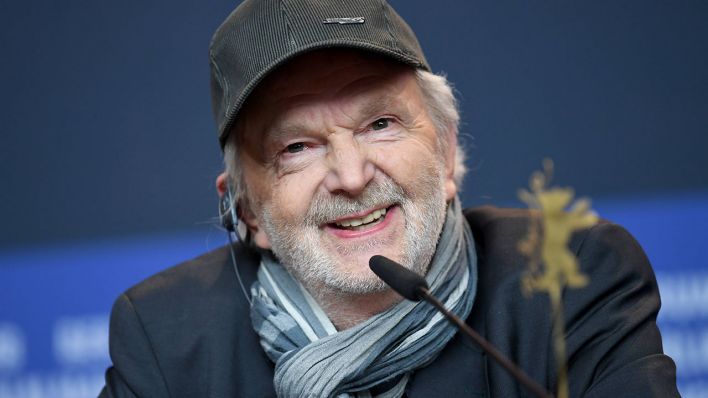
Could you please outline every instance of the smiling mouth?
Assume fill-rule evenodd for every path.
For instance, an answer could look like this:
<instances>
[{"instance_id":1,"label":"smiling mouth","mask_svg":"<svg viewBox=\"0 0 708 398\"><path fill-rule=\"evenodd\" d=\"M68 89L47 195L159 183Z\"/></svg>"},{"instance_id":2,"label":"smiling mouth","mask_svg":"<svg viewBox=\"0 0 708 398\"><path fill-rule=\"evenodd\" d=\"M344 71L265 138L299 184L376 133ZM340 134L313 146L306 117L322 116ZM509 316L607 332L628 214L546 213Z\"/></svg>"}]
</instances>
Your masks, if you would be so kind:
<instances>
[{"instance_id":1,"label":"smiling mouth","mask_svg":"<svg viewBox=\"0 0 708 398\"><path fill-rule=\"evenodd\" d=\"M355 231L362 230L371 227L380 223L384 220L388 209L386 207L381 209L377 209L365 216L360 218L352 218L345 220L335 222L330 224L332 226L336 228L341 229Z\"/></svg>"}]
</instances>

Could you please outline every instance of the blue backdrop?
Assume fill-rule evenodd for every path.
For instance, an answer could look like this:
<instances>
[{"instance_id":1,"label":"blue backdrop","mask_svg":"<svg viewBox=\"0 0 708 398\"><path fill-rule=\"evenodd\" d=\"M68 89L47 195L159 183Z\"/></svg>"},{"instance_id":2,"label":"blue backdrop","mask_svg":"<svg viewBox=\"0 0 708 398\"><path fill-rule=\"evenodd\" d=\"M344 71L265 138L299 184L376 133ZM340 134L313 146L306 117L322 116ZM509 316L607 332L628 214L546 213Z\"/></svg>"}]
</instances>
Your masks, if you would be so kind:
<instances>
[{"instance_id":1,"label":"blue backdrop","mask_svg":"<svg viewBox=\"0 0 708 398\"><path fill-rule=\"evenodd\" d=\"M217 203L212 181L222 166L209 104L207 46L212 32L235 5L232 1L157 0L111 3L76 0L0 3L0 221L0 397L89 397L97 394L107 364L107 316L114 298L133 283L163 268L223 244L224 234L213 226ZM660 321L666 349L677 361L682 395L689 397L708 396L708 258L702 248L708 226L708 1L667 2L646 0L574 2L394 0L394 7L414 26L434 71L446 73L460 93L463 123L461 133L470 161L462 199L465 204L515 204L515 193L546 155L556 160L556 181L592 198L599 213L628 227L644 246L658 273L664 306Z\"/></svg>"}]
</instances>

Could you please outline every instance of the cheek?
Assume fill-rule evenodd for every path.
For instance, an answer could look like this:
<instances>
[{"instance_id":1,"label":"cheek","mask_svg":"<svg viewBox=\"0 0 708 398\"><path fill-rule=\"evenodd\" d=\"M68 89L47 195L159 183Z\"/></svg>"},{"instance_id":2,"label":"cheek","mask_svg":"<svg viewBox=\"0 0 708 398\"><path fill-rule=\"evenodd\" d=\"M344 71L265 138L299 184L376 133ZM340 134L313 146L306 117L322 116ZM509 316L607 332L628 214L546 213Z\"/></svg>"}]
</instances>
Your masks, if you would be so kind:
<instances>
[{"instance_id":1,"label":"cheek","mask_svg":"<svg viewBox=\"0 0 708 398\"><path fill-rule=\"evenodd\" d=\"M272 168L259 163L253 159L244 157L243 167L248 196L253 212L259 214L263 208L269 208L273 214L280 214L291 208L297 209L298 205L303 206L304 199L312 189L313 173L306 170L282 176L277 176L277 171Z\"/></svg>"},{"instance_id":2,"label":"cheek","mask_svg":"<svg viewBox=\"0 0 708 398\"><path fill-rule=\"evenodd\" d=\"M418 140L408 140L374 150L374 158L378 168L398 183L407 187L414 186L416 180L420 178L422 174L429 174L431 169L439 169L442 159L435 147L426 142L422 142Z\"/></svg>"},{"instance_id":3,"label":"cheek","mask_svg":"<svg viewBox=\"0 0 708 398\"><path fill-rule=\"evenodd\" d=\"M301 221L307 213L313 198L320 184L321 178L318 177L319 173L304 171L299 173L286 176L276 180L269 186L270 190L269 198L267 204L270 208L273 214L291 223L297 223Z\"/></svg>"}]
</instances>

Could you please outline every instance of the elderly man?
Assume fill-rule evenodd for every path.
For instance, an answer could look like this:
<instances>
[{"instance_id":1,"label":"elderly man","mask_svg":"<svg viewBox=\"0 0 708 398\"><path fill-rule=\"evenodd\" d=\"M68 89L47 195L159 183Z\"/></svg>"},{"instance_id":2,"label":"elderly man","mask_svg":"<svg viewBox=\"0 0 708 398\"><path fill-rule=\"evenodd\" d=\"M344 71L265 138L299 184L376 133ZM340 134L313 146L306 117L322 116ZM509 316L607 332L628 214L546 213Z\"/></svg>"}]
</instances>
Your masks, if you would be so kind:
<instances>
[{"instance_id":1,"label":"elderly man","mask_svg":"<svg viewBox=\"0 0 708 398\"><path fill-rule=\"evenodd\" d=\"M218 192L230 201L225 212L226 226L241 222L243 242L221 248L159 274L130 289L117 300L112 313L110 342L113 365L107 372L103 397L334 397L526 396L528 392L424 303L405 302L370 271L367 263L373 255L384 255L425 276L435 295L550 391L556 384L548 303L543 297L522 298L520 282L526 263L515 247L528 228L528 212L486 208L462 211L457 194L464 171L463 158L456 141L458 117L453 93L445 78L432 74L414 35L404 21L383 1L298 1L253 0L242 3L218 29L211 44L212 99L227 171L216 179ZM659 306L658 290L649 264L636 242L621 228L605 223L575 235L570 245L592 282L587 288L564 293L571 396L676 396L674 362L663 354L655 319Z\"/></svg>"}]
</instances>

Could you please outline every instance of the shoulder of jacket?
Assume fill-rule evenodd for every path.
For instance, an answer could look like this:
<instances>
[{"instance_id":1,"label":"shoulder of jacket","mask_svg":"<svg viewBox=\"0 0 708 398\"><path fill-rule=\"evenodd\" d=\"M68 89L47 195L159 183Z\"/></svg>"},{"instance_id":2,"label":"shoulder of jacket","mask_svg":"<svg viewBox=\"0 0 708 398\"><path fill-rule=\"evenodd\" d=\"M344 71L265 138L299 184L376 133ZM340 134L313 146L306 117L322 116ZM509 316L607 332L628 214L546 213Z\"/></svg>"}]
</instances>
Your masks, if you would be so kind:
<instances>
[{"instance_id":1,"label":"shoulder of jacket","mask_svg":"<svg viewBox=\"0 0 708 398\"><path fill-rule=\"evenodd\" d=\"M488 249L498 247L506 248L516 244L528 234L530 221L539 217L539 212L535 210L512 208L502 208L491 206L478 207L465 209L464 214L473 232L477 245ZM601 237L616 233L628 235L626 231L620 226L601 219L595 227L581 230L574 233L569 243L570 249L574 252L578 252L588 236Z\"/></svg>"},{"instance_id":2,"label":"shoulder of jacket","mask_svg":"<svg viewBox=\"0 0 708 398\"><path fill-rule=\"evenodd\" d=\"M490 243L490 239L496 244L512 240L517 240L521 239L528 229L529 221L538 214L536 211L526 209L504 208L489 206L478 207L465 209L463 213L469 224L476 240L478 244Z\"/></svg>"},{"instance_id":3,"label":"shoulder of jacket","mask_svg":"<svg viewBox=\"0 0 708 398\"><path fill-rule=\"evenodd\" d=\"M171 309L190 308L201 305L223 304L225 306L233 306L233 302L245 301L239 286L228 246L223 246L176 265L147 278L127 290L124 294L137 309L159 313L161 311L167 312ZM246 286L250 285L255 274L254 267L258 260L252 250L245 249L237 244L235 249L239 267Z\"/></svg>"}]
</instances>

